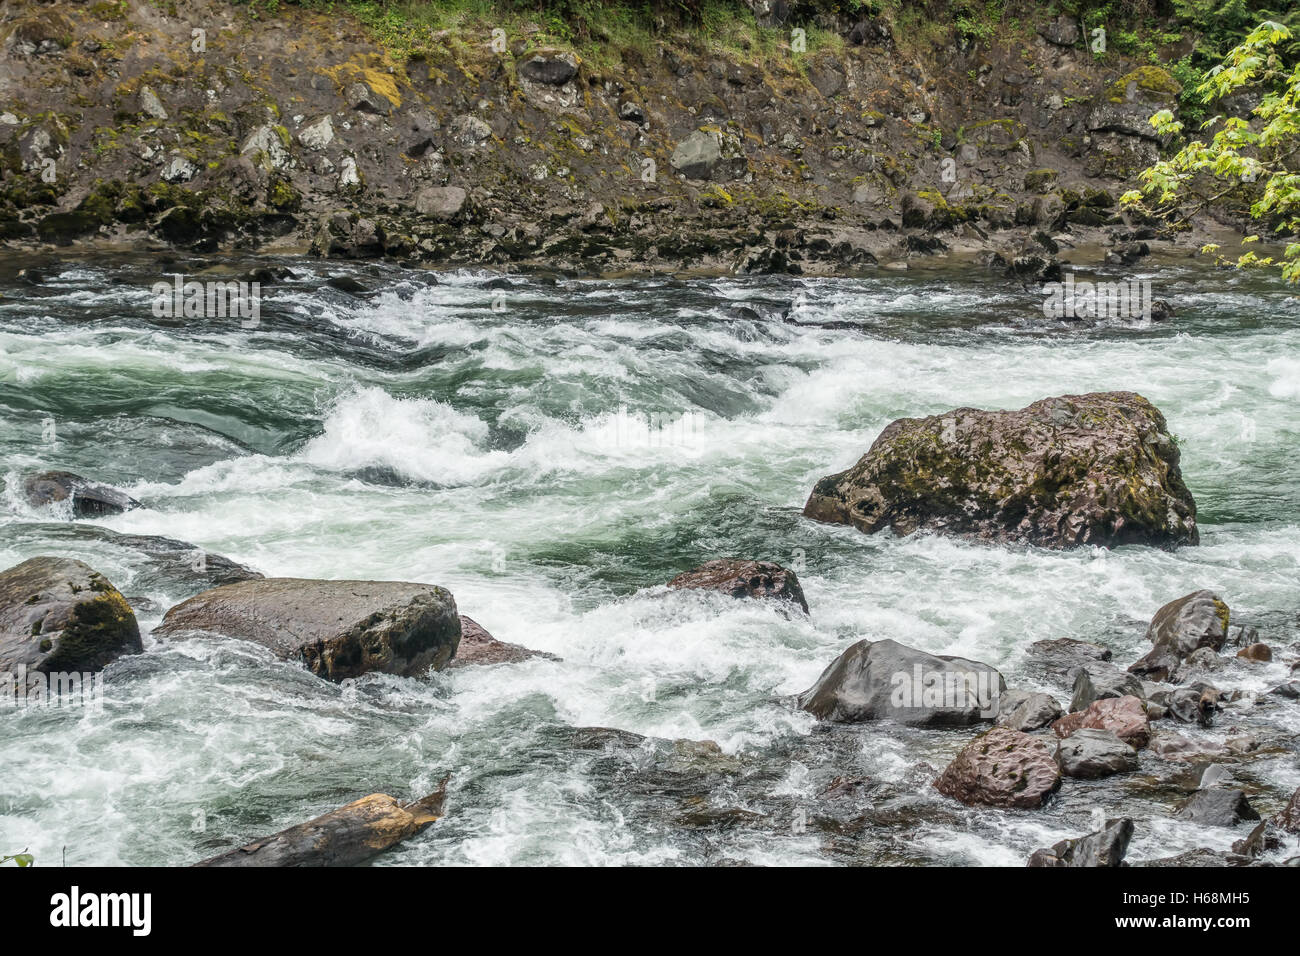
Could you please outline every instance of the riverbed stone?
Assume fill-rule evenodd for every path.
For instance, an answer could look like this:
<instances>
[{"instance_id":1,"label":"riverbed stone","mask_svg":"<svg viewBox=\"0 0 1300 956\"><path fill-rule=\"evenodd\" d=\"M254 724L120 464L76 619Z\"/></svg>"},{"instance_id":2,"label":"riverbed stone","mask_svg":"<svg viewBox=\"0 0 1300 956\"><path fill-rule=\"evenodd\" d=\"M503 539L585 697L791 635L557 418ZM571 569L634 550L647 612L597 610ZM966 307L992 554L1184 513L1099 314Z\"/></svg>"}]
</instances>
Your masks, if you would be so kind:
<instances>
[{"instance_id":1,"label":"riverbed stone","mask_svg":"<svg viewBox=\"0 0 1300 956\"><path fill-rule=\"evenodd\" d=\"M0 672L14 672L20 664L33 672L96 672L123 655L143 652L140 630L133 611L124 597L104 575L78 560L54 556L39 556L23 562L0 573Z\"/></svg>"},{"instance_id":2,"label":"riverbed stone","mask_svg":"<svg viewBox=\"0 0 1300 956\"><path fill-rule=\"evenodd\" d=\"M809 608L796 573L774 562L730 558L712 560L696 568L678 575L668 582L668 588L676 590L704 590L721 592L737 598L775 599L798 605L806 614Z\"/></svg>"},{"instance_id":3,"label":"riverbed stone","mask_svg":"<svg viewBox=\"0 0 1300 956\"><path fill-rule=\"evenodd\" d=\"M995 727L966 745L933 784L939 792L967 804L1008 808L1031 809L1041 806L1061 785L1060 768L1041 738L1004 727Z\"/></svg>"},{"instance_id":4,"label":"riverbed stone","mask_svg":"<svg viewBox=\"0 0 1300 956\"><path fill-rule=\"evenodd\" d=\"M1259 820L1260 816L1250 804L1243 790L1220 787L1211 787L1196 791L1175 815L1180 819L1203 825L1229 827L1247 820Z\"/></svg>"},{"instance_id":5,"label":"riverbed stone","mask_svg":"<svg viewBox=\"0 0 1300 956\"><path fill-rule=\"evenodd\" d=\"M75 517L97 517L121 513L141 506L139 502L120 489L65 471L48 471L27 477L24 483L24 492L27 503L33 507L42 507L70 500L72 512Z\"/></svg>"},{"instance_id":6,"label":"riverbed stone","mask_svg":"<svg viewBox=\"0 0 1300 956\"><path fill-rule=\"evenodd\" d=\"M1181 663L1199 648L1210 648L1214 653L1220 651L1227 639L1230 614L1229 607L1211 590L1199 590L1170 602L1159 609L1148 626L1146 637L1153 645L1152 650L1128 668L1131 672L1153 680L1168 680L1173 676Z\"/></svg>"},{"instance_id":7,"label":"riverbed stone","mask_svg":"<svg viewBox=\"0 0 1300 956\"><path fill-rule=\"evenodd\" d=\"M1049 849L1039 849L1029 858L1028 867L1121 867L1134 831L1134 824L1131 818L1121 818L1107 821L1103 829L1079 838L1060 841Z\"/></svg>"},{"instance_id":8,"label":"riverbed stone","mask_svg":"<svg viewBox=\"0 0 1300 956\"><path fill-rule=\"evenodd\" d=\"M1067 738L1079 730L1092 728L1113 731L1121 739L1138 749L1145 747L1150 740L1151 734L1147 715L1140 699L1134 696L1096 700L1084 711L1069 714L1052 723L1053 732L1060 738Z\"/></svg>"},{"instance_id":9,"label":"riverbed stone","mask_svg":"<svg viewBox=\"0 0 1300 956\"><path fill-rule=\"evenodd\" d=\"M1144 697L1142 682L1134 675L1112 665L1098 662L1078 669L1074 674L1070 712L1083 711L1096 700L1127 696Z\"/></svg>"},{"instance_id":10,"label":"riverbed stone","mask_svg":"<svg viewBox=\"0 0 1300 956\"><path fill-rule=\"evenodd\" d=\"M804 515L815 520L850 525L868 534L887 528L902 536L924 530L988 540L1021 542L1054 548L1140 544L1168 546L1198 542L1195 503L1181 476L1179 451L1159 410L1143 397L1131 392L1105 392L1045 399L1015 412L962 408L925 418L906 418L890 423L854 467L819 480L805 505Z\"/></svg>"},{"instance_id":11,"label":"riverbed stone","mask_svg":"<svg viewBox=\"0 0 1300 956\"><path fill-rule=\"evenodd\" d=\"M452 594L439 586L404 582L270 578L235 583L206 591L169 610L153 636L175 640L210 633L264 645L282 659L299 660L316 675L336 682L374 671L413 677L446 666L455 654L461 635L461 623Z\"/></svg>"},{"instance_id":12,"label":"riverbed stone","mask_svg":"<svg viewBox=\"0 0 1300 956\"><path fill-rule=\"evenodd\" d=\"M1113 731L1083 727L1058 743L1055 756L1065 776L1086 779L1095 779L1137 770L1139 765L1137 750L1117 736Z\"/></svg>"},{"instance_id":13,"label":"riverbed stone","mask_svg":"<svg viewBox=\"0 0 1300 956\"><path fill-rule=\"evenodd\" d=\"M889 720L915 726L967 726L996 719L999 697L1006 685L1000 673L988 665L957 657L932 655L888 639L879 641L861 640L850 647L828 666L814 685L798 697L798 705L823 721L852 723L876 720Z\"/></svg>"},{"instance_id":14,"label":"riverbed stone","mask_svg":"<svg viewBox=\"0 0 1300 956\"><path fill-rule=\"evenodd\" d=\"M1063 710L1055 698L1048 694L1039 692L1031 693L1022 693L1006 692L1000 697L997 724L1026 732L1044 728L1063 715Z\"/></svg>"},{"instance_id":15,"label":"riverbed stone","mask_svg":"<svg viewBox=\"0 0 1300 956\"><path fill-rule=\"evenodd\" d=\"M486 665L504 663L515 663L534 658L560 660L555 655L530 649L523 646L498 640L477 622L465 615L460 615L461 637L454 657L449 666L455 668L476 665Z\"/></svg>"}]
</instances>

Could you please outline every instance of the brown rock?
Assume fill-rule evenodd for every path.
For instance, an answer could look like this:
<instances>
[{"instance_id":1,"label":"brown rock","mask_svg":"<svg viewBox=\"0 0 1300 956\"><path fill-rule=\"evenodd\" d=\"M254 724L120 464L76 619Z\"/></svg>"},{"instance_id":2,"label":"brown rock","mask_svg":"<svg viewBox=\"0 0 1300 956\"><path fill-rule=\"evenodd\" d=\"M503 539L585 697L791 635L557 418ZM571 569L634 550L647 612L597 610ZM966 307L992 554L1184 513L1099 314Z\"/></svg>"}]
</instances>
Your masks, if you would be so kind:
<instances>
[{"instance_id":1,"label":"brown rock","mask_svg":"<svg viewBox=\"0 0 1300 956\"><path fill-rule=\"evenodd\" d=\"M1067 738L1076 731L1084 728L1110 730L1131 746L1141 749L1149 743L1151 735L1147 714L1140 699L1132 695L1118 698L1110 698L1094 701L1086 710L1069 714L1052 723L1052 728L1058 737Z\"/></svg>"},{"instance_id":2,"label":"brown rock","mask_svg":"<svg viewBox=\"0 0 1300 956\"><path fill-rule=\"evenodd\" d=\"M454 658L449 666L453 668L475 665L486 665L504 663L514 663L537 657L553 660L560 660L555 655L537 651L515 644L499 641L472 619L461 614L461 639Z\"/></svg>"},{"instance_id":3,"label":"brown rock","mask_svg":"<svg viewBox=\"0 0 1300 956\"><path fill-rule=\"evenodd\" d=\"M1230 611L1226 604L1210 590L1201 590L1184 596L1161 607L1151 620L1146 635L1153 645L1152 650L1129 667L1129 671L1160 682L1169 679L1181 663L1202 647L1218 652L1227 640Z\"/></svg>"},{"instance_id":4,"label":"brown rock","mask_svg":"<svg viewBox=\"0 0 1300 956\"><path fill-rule=\"evenodd\" d=\"M966 745L935 782L934 786L943 794L967 804L1026 809L1039 807L1061 784L1061 771L1044 741L1028 734L1003 727L996 727Z\"/></svg>"},{"instance_id":5,"label":"brown rock","mask_svg":"<svg viewBox=\"0 0 1300 956\"><path fill-rule=\"evenodd\" d=\"M1267 644L1261 643L1254 643L1240 649L1236 656L1248 660L1258 662L1270 662L1273 656L1271 648Z\"/></svg>"},{"instance_id":6,"label":"brown rock","mask_svg":"<svg viewBox=\"0 0 1300 956\"><path fill-rule=\"evenodd\" d=\"M796 574L773 562L738 559L716 559L675 577L666 585L671 589L693 589L718 591L740 598L773 598L796 604L806 613L809 609Z\"/></svg>"},{"instance_id":7,"label":"brown rock","mask_svg":"<svg viewBox=\"0 0 1300 956\"><path fill-rule=\"evenodd\" d=\"M978 538L1024 542L1059 548L1087 545L1150 544L1168 546L1198 542L1195 502L1182 479L1177 448L1158 409L1141 396L1130 392L1109 392L1044 399L1016 412L962 408L922 419L900 419L887 426L856 466L818 481L804 509L805 516L822 521L849 524L868 534L888 527L902 536L924 529Z\"/></svg>"},{"instance_id":8,"label":"brown rock","mask_svg":"<svg viewBox=\"0 0 1300 956\"><path fill-rule=\"evenodd\" d=\"M1300 834L1300 788L1298 788L1289 801L1285 808L1274 817L1272 822L1277 826L1292 834Z\"/></svg>"}]
</instances>

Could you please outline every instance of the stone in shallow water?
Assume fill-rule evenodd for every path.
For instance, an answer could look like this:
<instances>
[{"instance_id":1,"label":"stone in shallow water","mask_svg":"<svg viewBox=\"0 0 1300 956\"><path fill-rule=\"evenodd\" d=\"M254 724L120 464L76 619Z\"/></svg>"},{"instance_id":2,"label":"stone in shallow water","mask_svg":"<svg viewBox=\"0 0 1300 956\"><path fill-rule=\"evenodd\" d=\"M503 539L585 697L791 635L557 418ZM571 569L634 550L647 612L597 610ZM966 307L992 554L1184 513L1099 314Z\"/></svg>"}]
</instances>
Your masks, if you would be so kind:
<instances>
[{"instance_id":1,"label":"stone in shallow water","mask_svg":"<svg viewBox=\"0 0 1300 956\"><path fill-rule=\"evenodd\" d=\"M1061 784L1061 770L1042 739L1004 727L996 727L966 745L933 784L939 792L967 804L1026 809L1038 808Z\"/></svg>"},{"instance_id":2,"label":"stone in shallow water","mask_svg":"<svg viewBox=\"0 0 1300 956\"><path fill-rule=\"evenodd\" d=\"M1245 820L1259 820L1260 816L1250 804L1243 790L1216 787L1198 790L1177 812L1175 816L1186 821L1208 826L1232 826Z\"/></svg>"},{"instance_id":3,"label":"stone in shallow water","mask_svg":"<svg viewBox=\"0 0 1300 956\"><path fill-rule=\"evenodd\" d=\"M963 408L922 419L901 419L889 424L856 466L818 481L805 506L803 515L821 521L848 524L868 534L888 527L902 536L922 529L997 541L1017 541L1058 548L1092 545L1148 544L1166 546L1198 543L1195 503L1181 476L1178 451L1161 413L1144 397L1127 391L1048 398L1016 411L991 411Z\"/></svg>"},{"instance_id":4,"label":"stone in shallow water","mask_svg":"<svg viewBox=\"0 0 1300 956\"><path fill-rule=\"evenodd\" d=\"M1084 779L1097 779L1121 773L1137 770L1139 763L1137 750L1121 739L1112 731L1088 728L1076 731L1057 745L1056 758L1065 776Z\"/></svg>"},{"instance_id":5,"label":"stone in shallow water","mask_svg":"<svg viewBox=\"0 0 1300 956\"><path fill-rule=\"evenodd\" d=\"M454 657L449 666L455 668L473 665L486 665L504 663L516 663L532 658L559 660L555 655L530 649L519 645L497 640L479 624L467 616L461 615L461 638Z\"/></svg>"},{"instance_id":6,"label":"stone in shallow water","mask_svg":"<svg viewBox=\"0 0 1300 956\"><path fill-rule=\"evenodd\" d=\"M1108 821L1102 830L1079 838L1060 841L1051 848L1037 850L1028 861L1028 867L1118 867L1122 864L1134 831L1133 821L1127 817Z\"/></svg>"},{"instance_id":7,"label":"stone in shallow water","mask_svg":"<svg viewBox=\"0 0 1300 956\"><path fill-rule=\"evenodd\" d=\"M772 598L796 604L806 613L809 609L796 573L773 562L738 559L716 559L675 577L666 585L671 589L714 590L739 598Z\"/></svg>"},{"instance_id":8,"label":"stone in shallow water","mask_svg":"<svg viewBox=\"0 0 1300 956\"><path fill-rule=\"evenodd\" d=\"M94 517L121 513L139 507L140 503L119 489L64 471L50 471L28 477L23 485L27 502L34 507L41 507L71 499L72 514L76 517Z\"/></svg>"},{"instance_id":9,"label":"stone in shallow water","mask_svg":"<svg viewBox=\"0 0 1300 956\"><path fill-rule=\"evenodd\" d=\"M1084 711L1069 714L1053 723L1052 728L1058 737L1065 738L1082 729L1100 729L1113 731L1125 742L1139 749L1148 745L1151 736L1148 718L1141 700L1133 696L1097 700Z\"/></svg>"},{"instance_id":10,"label":"stone in shallow water","mask_svg":"<svg viewBox=\"0 0 1300 956\"><path fill-rule=\"evenodd\" d=\"M1226 604L1212 591L1201 590L1172 601L1160 608L1150 622L1146 636L1153 644L1152 650L1128 668L1131 672L1153 680L1167 680L1187 658L1200 649L1207 648L1217 653L1227 640L1230 612Z\"/></svg>"}]
</instances>

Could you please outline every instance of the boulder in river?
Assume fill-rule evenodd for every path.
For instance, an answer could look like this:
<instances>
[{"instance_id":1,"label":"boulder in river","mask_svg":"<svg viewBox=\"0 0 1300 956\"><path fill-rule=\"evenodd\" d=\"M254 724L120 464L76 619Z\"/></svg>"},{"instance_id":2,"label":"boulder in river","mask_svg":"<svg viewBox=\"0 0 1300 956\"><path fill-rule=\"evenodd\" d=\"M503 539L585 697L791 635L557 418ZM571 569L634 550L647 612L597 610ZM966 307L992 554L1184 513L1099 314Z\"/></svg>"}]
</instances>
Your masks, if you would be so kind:
<instances>
[{"instance_id":1,"label":"boulder in river","mask_svg":"<svg viewBox=\"0 0 1300 956\"><path fill-rule=\"evenodd\" d=\"M1300 787L1291 797L1285 808L1274 817L1272 823L1291 834L1300 834Z\"/></svg>"},{"instance_id":2,"label":"boulder in river","mask_svg":"<svg viewBox=\"0 0 1300 956\"><path fill-rule=\"evenodd\" d=\"M1133 695L1118 698L1110 698L1094 701L1086 710L1069 714L1052 723L1052 728L1058 737L1065 738L1082 729L1100 729L1113 731L1121 739L1139 750L1150 741L1149 721L1141 700Z\"/></svg>"},{"instance_id":3,"label":"boulder in river","mask_svg":"<svg viewBox=\"0 0 1300 956\"><path fill-rule=\"evenodd\" d=\"M1137 750L1121 739L1113 731L1087 728L1076 731L1057 745L1056 758L1065 776L1086 779L1097 779L1121 773L1137 770L1139 763Z\"/></svg>"},{"instance_id":4,"label":"boulder in river","mask_svg":"<svg viewBox=\"0 0 1300 956\"><path fill-rule=\"evenodd\" d=\"M1039 807L1061 785L1061 772L1043 739L1003 727L995 727L973 740L963 748L935 782L934 786L942 793L969 805L984 805L997 807L1027 809Z\"/></svg>"},{"instance_id":5,"label":"boulder in river","mask_svg":"<svg viewBox=\"0 0 1300 956\"><path fill-rule=\"evenodd\" d=\"M798 697L800 706L820 719L838 722L889 720L916 726L964 726L995 719L1005 682L997 670L985 664L950 656L937 656L889 640L873 641L859 640L828 666L813 686Z\"/></svg>"},{"instance_id":6,"label":"boulder in river","mask_svg":"<svg viewBox=\"0 0 1300 956\"><path fill-rule=\"evenodd\" d=\"M1134 675L1109 664L1100 662L1084 667L1075 670L1070 712L1083 711L1096 700L1128 696L1143 697L1144 693L1141 681Z\"/></svg>"},{"instance_id":7,"label":"boulder in river","mask_svg":"<svg viewBox=\"0 0 1300 956\"><path fill-rule=\"evenodd\" d=\"M821 521L849 524L868 534L886 528L903 535L923 530L1001 541L1020 541L1053 548L1139 544L1169 546L1198 543L1195 503L1181 476L1178 449L1159 410L1143 397L1131 392L1104 392L1045 399L1015 412L962 408L925 418L902 418L887 426L864 457L851 468L818 481L804 508L805 516Z\"/></svg>"},{"instance_id":8,"label":"boulder in river","mask_svg":"<svg viewBox=\"0 0 1300 956\"><path fill-rule=\"evenodd\" d=\"M65 471L50 471L27 477L24 484L25 499L32 507L39 507L70 500L73 516L78 517L95 517L120 513L139 507L140 503L121 490Z\"/></svg>"},{"instance_id":9,"label":"boulder in river","mask_svg":"<svg viewBox=\"0 0 1300 956\"><path fill-rule=\"evenodd\" d=\"M1028 867L1121 867L1134 831L1133 821L1127 817L1106 821L1105 827L1100 831L1079 838L1060 841L1051 848L1038 850L1029 858Z\"/></svg>"},{"instance_id":10,"label":"boulder in river","mask_svg":"<svg viewBox=\"0 0 1300 956\"><path fill-rule=\"evenodd\" d=\"M1061 706L1052 696L1041 692L1030 693L1009 691L1002 694L999 703L999 714L997 720L999 725L1026 732L1041 729L1048 726L1063 714Z\"/></svg>"},{"instance_id":11,"label":"boulder in river","mask_svg":"<svg viewBox=\"0 0 1300 956\"><path fill-rule=\"evenodd\" d=\"M447 783L445 778L436 791L423 799L404 805L388 794L372 794L308 821L266 837L259 838L230 851L194 864L198 867L345 867L361 864L409 837L419 833L442 817Z\"/></svg>"},{"instance_id":12,"label":"boulder in river","mask_svg":"<svg viewBox=\"0 0 1300 956\"><path fill-rule=\"evenodd\" d=\"M555 655L530 649L523 646L497 640L478 623L465 615L460 615L461 637L454 657L449 666L455 668L473 665L486 665L502 663L515 663L538 657L550 660L560 660Z\"/></svg>"},{"instance_id":13,"label":"boulder in river","mask_svg":"<svg viewBox=\"0 0 1300 956\"><path fill-rule=\"evenodd\" d=\"M33 558L0 573L0 672L14 672L20 664L32 672L96 672L123 654L140 653L143 649L135 614L123 596L103 575L79 560L46 556Z\"/></svg>"},{"instance_id":14,"label":"boulder in river","mask_svg":"<svg viewBox=\"0 0 1300 956\"><path fill-rule=\"evenodd\" d=\"M809 609L796 573L773 562L738 559L716 559L675 577L666 585L671 589L689 589L718 591L739 598L773 598L798 605L806 613Z\"/></svg>"},{"instance_id":15,"label":"boulder in river","mask_svg":"<svg viewBox=\"0 0 1300 956\"><path fill-rule=\"evenodd\" d=\"M461 636L461 623L454 599L448 590L432 585L402 582L271 578L239 582L208 590L170 609L153 636L178 639L204 632L246 640L266 646L281 658L301 660L314 674L335 682L374 671L410 676L445 667L454 656Z\"/></svg>"},{"instance_id":16,"label":"boulder in river","mask_svg":"<svg viewBox=\"0 0 1300 956\"><path fill-rule=\"evenodd\" d=\"M1176 813L1177 818L1202 825L1229 827L1246 820L1259 820L1260 816L1250 804L1243 790L1219 787L1211 787L1196 791L1191 797Z\"/></svg>"},{"instance_id":17,"label":"boulder in river","mask_svg":"<svg viewBox=\"0 0 1300 956\"><path fill-rule=\"evenodd\" d=\"M1200 648L1208 648L1217 653L1227 640L1230 612L1228 607L1213 591L1201 590L1184 596L1161 607L1151 620L1145 637L1154 645L1146 655L1129 667L1130 672L1155 680L1165 680L1170 678L1182 662Z\"/></svg>"}]
</instances>

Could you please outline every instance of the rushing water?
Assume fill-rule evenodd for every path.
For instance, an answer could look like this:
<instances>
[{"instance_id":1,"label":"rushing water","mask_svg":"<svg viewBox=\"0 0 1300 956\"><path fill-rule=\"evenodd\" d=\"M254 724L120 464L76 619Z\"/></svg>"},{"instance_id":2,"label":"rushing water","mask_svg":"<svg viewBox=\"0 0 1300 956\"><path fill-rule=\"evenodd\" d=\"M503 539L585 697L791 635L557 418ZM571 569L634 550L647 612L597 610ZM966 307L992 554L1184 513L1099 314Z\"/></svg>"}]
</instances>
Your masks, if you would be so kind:
<instances>
[{"instance_id":1,"label":"rushing water","mask_svg":"<svg viewBox=\"0 0 1300 956\"><path fill-rule=\"evenodd\" d=\"M176 537L275 575L438 582L495 635L563 658L441 672L424 681L371 675L346 692L234 640L157 645L111 666L103 714L54 709L0 712L0 854L29 847L41 863L184 864L378 790L414 798L452 773L447 817L381 863L1021 863L1033 849L1092 829L1098 809L1138 820L1131 861L1229 845L1245 833L1171 821L1186 788L1178 767L1145 753L1140 773L1100 782L1069 781L1048 808L1028 813L964 808L936 794L929 781L975 731L909 731L880 724L824 729L789 703L852 640L884 638L995 664L1014 686L1041 686L1068 700L1068 689L1024 668L1029 643L1063 635L1108 643L1122 665L1142 653L1144 623L1161 603L1200 587L1213 588L1276 649L1300 638L1300 304L1274 280L1174 266L1147 273L1178 312L1171 323L1071 324L1044 320L1037 301L972 268L837 280L673 279L594 281L425 272L291 262L296 278L264 289L261 321L155 319L149 285L182 264L77 261L49 267L45 284L0 283L0 469L10 481L0 520L0 568L40 553L76 555L104 572L124 593L153 600L142 629L196 589L83 526ZM1138 547L1058 553L921 536L900 539L807 522L799 511L815 479L855 462L889 420L962 406L1019 407L1046 396L1108 389L1136 389L1161 407L1182 445L1184 475L1199 504L1202 545L1173 553ZM1271 745L1231 769L1268 813L1299 785L1300 704L1272 699L1225 713L1214 730L1181 732L1220 740L1235 728L1263 735ZM719 555L771 559L798 569L813 613L807 620L758 603L663 591L670 576ZM15 476L57 466L125 487L147 507L74 527L55 514L32 512L12 491ZM1286 678L1286 662L1228 665L1218 684L1262 692ZM615 727L662 741L582 744L580 727ZM344 271L380 292L358 298L322 284ZM869 781L837 799L821 796L835 776ZM722 754L694 753L675 738L717 741ZM228 275L249 263L207 264Z\"/></svg>"}]
</instances>

